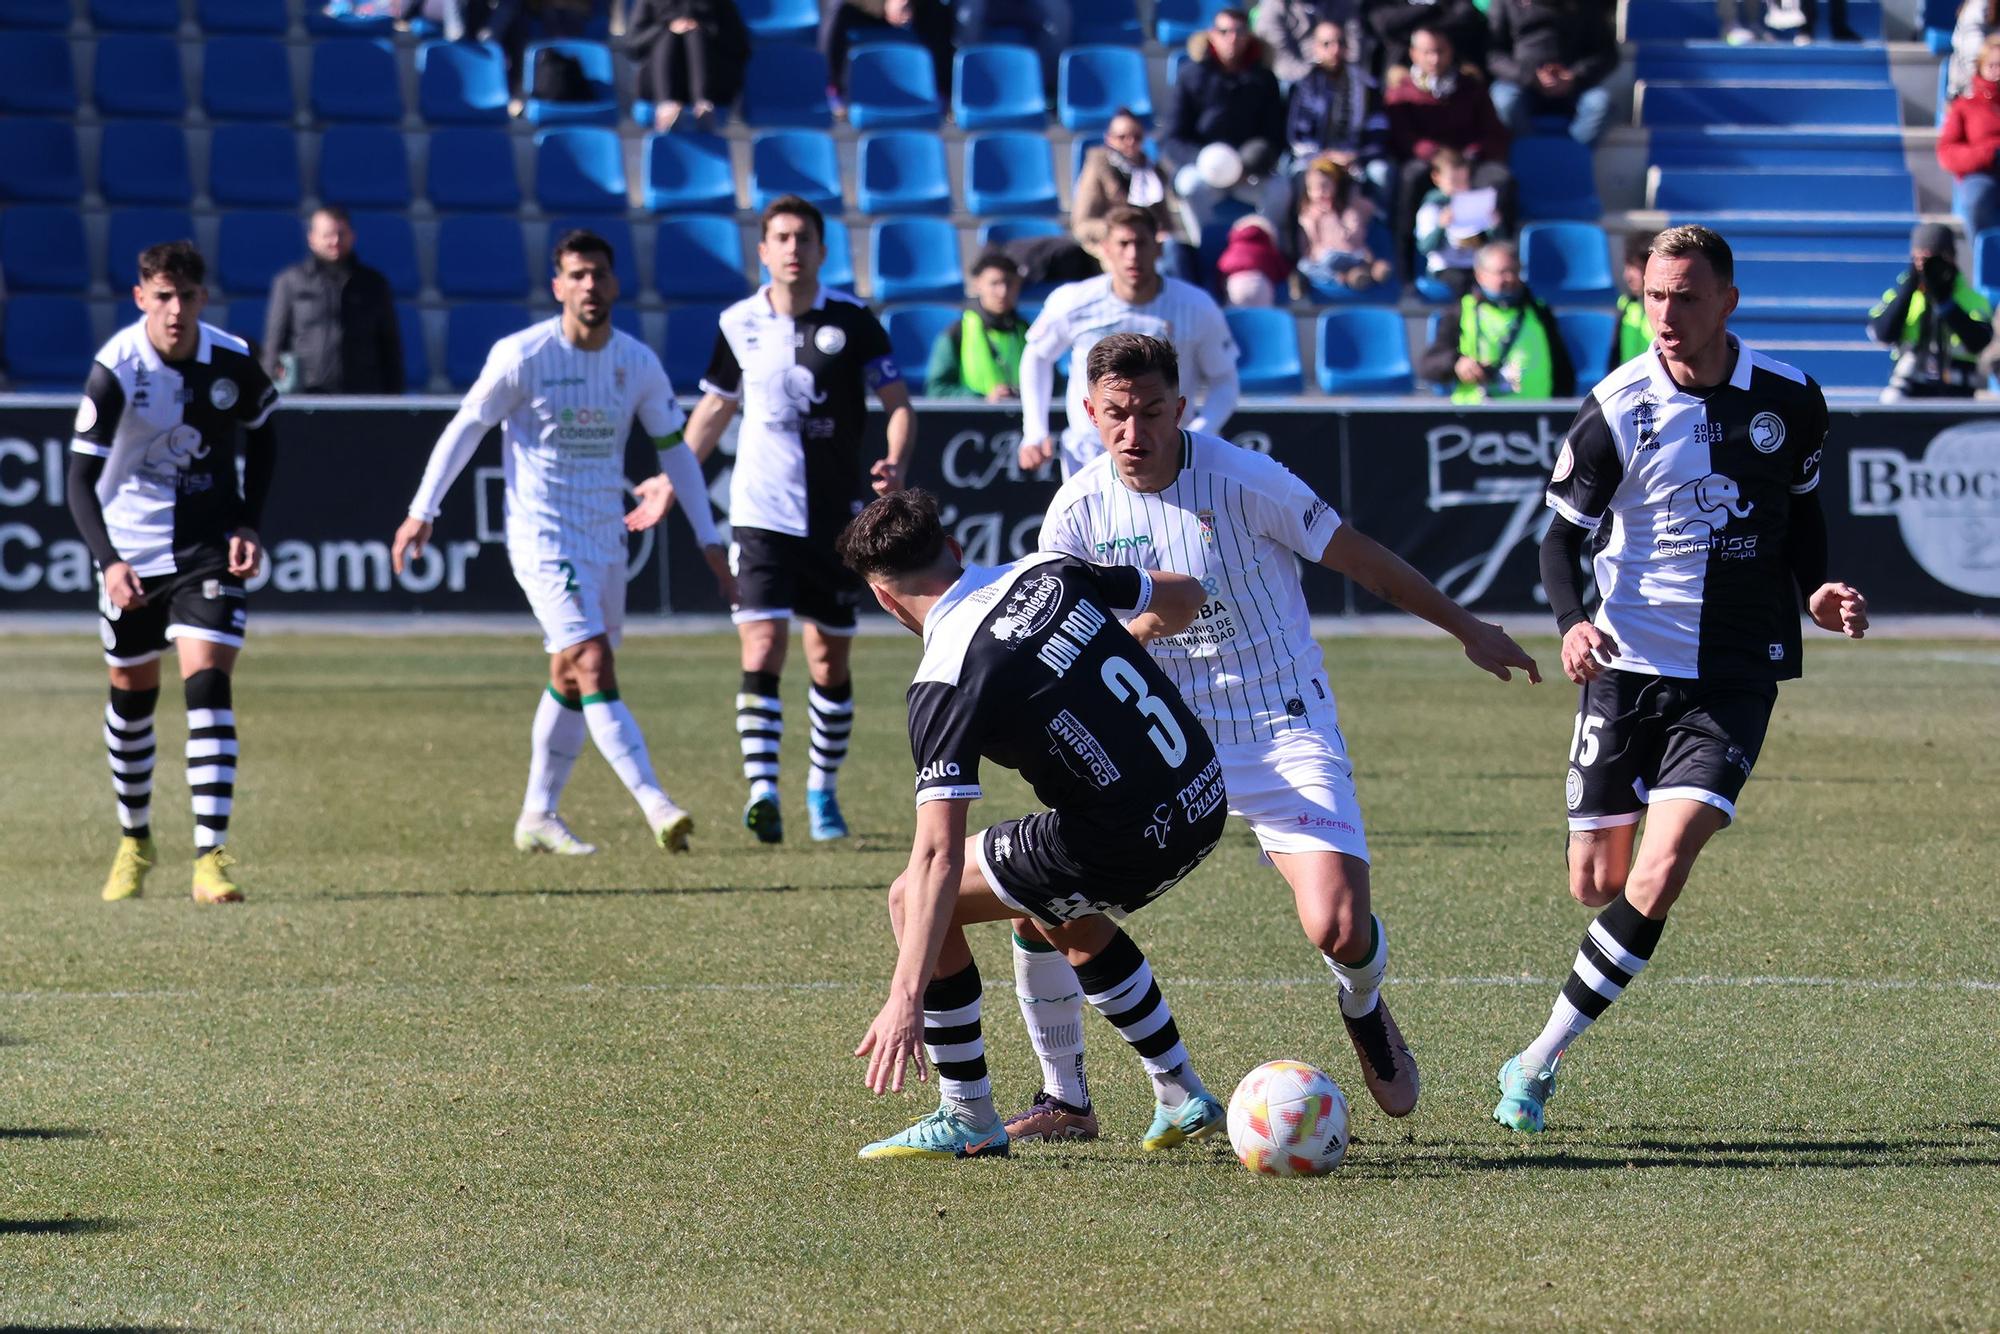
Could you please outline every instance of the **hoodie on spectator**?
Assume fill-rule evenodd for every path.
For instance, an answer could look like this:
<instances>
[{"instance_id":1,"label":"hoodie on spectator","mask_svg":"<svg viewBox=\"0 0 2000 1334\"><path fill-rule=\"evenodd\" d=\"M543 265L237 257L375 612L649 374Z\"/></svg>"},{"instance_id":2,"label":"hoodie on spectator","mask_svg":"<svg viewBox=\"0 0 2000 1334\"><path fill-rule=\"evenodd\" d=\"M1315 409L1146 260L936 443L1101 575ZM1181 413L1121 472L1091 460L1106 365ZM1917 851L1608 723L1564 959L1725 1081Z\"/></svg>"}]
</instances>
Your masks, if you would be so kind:
<instances>
[{"instance_id":1,"label":"hoodie on spectator","mask_svg":"<svg viewBox=\"0 0 2000 1334\"><path fill-rule=\"evenodd\" d=\"M1218 141L1240 149L1254 142L1264 145L1272 155L1283 152L1286 120L1285 103L1275 75L1263 64L1264 48L1253 38L1244 38L1242 63L1235 69L1225 68L1210 51L1206 33L1196 33L1188 42L1190 59L1182 65L1176 84L1168 130L1161 142L1162 156L1179 165L1191 164L1204 146ZM1246 159L1246 169L1256 170Z\"/></svg>"},{"instance_id":2,"label":"hoodie on spectator","mask_svg":"<svg viewBox=\"0 0 2000 1334\"><path fill-rule=\"evenodd\" d=\"M1962 178L1977 174L1994 172L1996 150L2000 150L2000 85L1976 75L1970 82L1965 95L1950 102L1938 139L1937 154L1940 164L1955 177Z\"/></svg>"}]
</instances>

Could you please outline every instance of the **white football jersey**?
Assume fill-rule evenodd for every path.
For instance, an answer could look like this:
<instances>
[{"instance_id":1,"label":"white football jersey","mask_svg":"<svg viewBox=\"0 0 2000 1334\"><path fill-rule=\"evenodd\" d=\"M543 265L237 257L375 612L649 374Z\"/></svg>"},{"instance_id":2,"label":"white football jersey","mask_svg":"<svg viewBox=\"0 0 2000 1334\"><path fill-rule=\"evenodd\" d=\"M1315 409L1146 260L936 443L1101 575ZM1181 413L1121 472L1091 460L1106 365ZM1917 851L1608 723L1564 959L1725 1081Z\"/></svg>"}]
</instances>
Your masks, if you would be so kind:
<instances>
[{"instance_id":1,"label":"white football jersey","mask_svg":"<svg viewBox=\"0 0 2000 1334\"><path fill-rule=\"evenodd\" d=\"M1294 557L1317 561L1342 520L1332 507L1281 463L1211 435L1184 431L1180 474L1163 492L1139 494L1121 482L1108 455L1099 456L1061 487L1046 515L1039 546L1096 563L1184 573L1200 579L1207 599L1189 630L1150 642L1148 649L1219 745L1256 742L1337 722L1337 715Z\"/></svg>"}]
</instances>

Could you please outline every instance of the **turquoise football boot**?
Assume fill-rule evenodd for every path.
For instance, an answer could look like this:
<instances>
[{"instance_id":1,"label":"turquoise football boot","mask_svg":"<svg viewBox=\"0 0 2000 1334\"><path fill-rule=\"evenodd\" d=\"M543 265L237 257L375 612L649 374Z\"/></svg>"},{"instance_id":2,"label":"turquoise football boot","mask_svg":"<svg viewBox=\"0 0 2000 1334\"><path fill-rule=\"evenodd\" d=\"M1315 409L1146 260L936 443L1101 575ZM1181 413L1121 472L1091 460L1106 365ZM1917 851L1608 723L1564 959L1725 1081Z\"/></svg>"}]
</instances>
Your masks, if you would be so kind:
<instances>
[{"instance_id":1,"label":"turquoise football boot","mask_svg":"<svg viewBox=\"0 0 2000 1334\"><path fill-rule=\"evenodd\" d=\"M951 1106L942 1106L900 1133L864 1146L857 1155L863 1159L920 1158L929 1159L954 1159L1009 1156L1009 1136L998 1116L988 1124L978 1125L962 1119Z\"/></svg>"},{"instance_id":2,"label":"turquoise football boot","mask_svg":"<svg viewBox=\"0 0 2000 1334\"><path fill-rule=\"evenodd\" d=\"M1560 1052L1547 1069L1531 1072L1521 1065L1520 1056L1511 1057L1498 1071L1498 1082L1503 1094L1492 1114L1494 1120L1503 1126L1522 1133L1539 1134L1545 1129L1545 1104L1555 1091L1556 1068L1561 1058Z\"/></svg>"},{"instance_id":3,"label":"turquoise football boot","mask_svg":"<svg viewBox=\"0 0 2000 1334\"><path fill-rule=\"evenodd\" d=\"M1206 1092L1190 1097L1178 1107L1170 1109L1163 1104L1156 1103L1155 1115L1142 1143L1144 1149L1150 1151L1171 1149L1184 1143L1201 1140L1223 1129L1226 1122L1226 1112L1222 1104Z\"/></svg>"}]
</instances>

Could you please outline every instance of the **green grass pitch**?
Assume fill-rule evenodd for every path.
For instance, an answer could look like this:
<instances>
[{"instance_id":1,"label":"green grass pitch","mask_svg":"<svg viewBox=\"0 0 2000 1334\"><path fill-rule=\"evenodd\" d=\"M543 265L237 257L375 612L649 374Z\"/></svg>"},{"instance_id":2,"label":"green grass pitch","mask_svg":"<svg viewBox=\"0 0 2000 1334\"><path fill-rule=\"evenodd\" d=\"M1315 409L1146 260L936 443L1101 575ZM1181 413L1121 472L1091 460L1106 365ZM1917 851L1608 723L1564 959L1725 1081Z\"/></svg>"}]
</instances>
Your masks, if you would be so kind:
<instances>
[{"instance_id":1,"label":"green grass pitch","mask_svg":"<svg viewBox=\"0 0 2000 1334\"><path fill-rule=\"evenodd\" d=\"M900 707L915 641L860 641L858 739L842 791L858 838L832 849L804 839L802 671L787 680L787 845L765 850L743 831L731 709L736 649L722 638L639 639L621 655L621 680L668 786L699 818L693 854L668 859L594 752L580 763L565 813L603 852L580 862L516 856L509 843L542 658L521 638L257 638L238 678L244 761L233 830L249 904L208 910L189 903L180 699L163 702L155 821L163 856L144 902L98 902L116 831L99 734L103 679L91 638L9 637L0 658L0 1323L233 1327L1236 1327L1991 1327L2000 1320L2000 1103L1994 1076L2000 976L2000 652L1989 643L1813 643L1807 681L1785 689L1742 816L1705 857L1648 973L1572 1053L1545 1137L1513 1138L1489 1122L1495 1066L1537 1030L1588 917L1562 892L1561 767L1575 691L1492 684L1440 640L1337 640L1329 646L1393 940L1391 999L1425 1073L1419 1112L1392 1124L1370 1104L1336 1017L1330 980L1299 934L1284 888L1237 827L1198 873L1134 920L1205 1077L1221 1096L1256 1062L1285 1055L1323 1063L1351 1094L1356 1140L1345 1167L1321 1182L1256 1180L1217 1145L1144 1155L1148 1086L1107 1025L1087 1020L1104 1139L970 1164L859 1164L854 1149L929 1109L932 1092L874 1100L848 1055L877 1007L893 959L882 895L908 849L910 766ZM976 931L997 1093L1009 1105L1035 1088L1001 926ZM1027 808L1023 786L989 782L988 819Z\"/></svg>"}]
</instances>

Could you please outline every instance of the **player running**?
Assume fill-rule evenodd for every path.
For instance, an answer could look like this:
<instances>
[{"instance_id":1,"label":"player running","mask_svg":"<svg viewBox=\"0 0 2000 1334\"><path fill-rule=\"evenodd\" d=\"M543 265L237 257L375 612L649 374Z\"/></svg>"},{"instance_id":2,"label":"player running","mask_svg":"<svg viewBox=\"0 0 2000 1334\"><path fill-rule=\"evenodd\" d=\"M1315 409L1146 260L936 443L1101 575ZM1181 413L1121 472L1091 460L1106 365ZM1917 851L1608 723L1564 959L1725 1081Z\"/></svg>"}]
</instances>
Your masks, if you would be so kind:
<instances>
[{"instance_id":1,"label":"player running","mask_svg":"<svg viewBox=\"0 0 2000 1334\"><path fill-rule=\"evenodd\" d=\"M264 554L258 531L275 466L277 393L245 342L199 320L206 301L204 259L190 241L156 245L139 254L134 300L145 318L121 330L95 355L77 414L67 481L70 512L99 569L101 636L110 679L104 731L123 834L101 897L113 901L139 897L157 855L149 824L161 655L171 641L179 657L187 714L186 756L195 827L192 897L204 905L242 901L226 846L239 755L231 679L248 624L245 580L257 574Z\"/></svg>"},{"instance_id":2,"label":"player running","mask_svg":"<svg viewBox=\"0 0 2000 1334\"><path fill-rule=\"evenodd\" d=\"M740 636L742 678L735 702L744 776L749 788L742 821L763 844L783 841L778 785L783 712L779 689L793 615L801 619L810 681L807 803L812 839L838 839L849 833L837 799L837 776L848 750L855 716L849 659L863 587L836 557L833 543L866 499L861 462L868 393L874 392L887 412L887 454L870 469L876 495L900 488L915 439L916 415L883 327L857 297L821 286L818 275L826 256L823 216L811 203L783 195L764 209L759 253L770 283L724 311L700 400L687 427L688 444L705 461L740 406L743 414L731 484L732 559L740 588L733 616Z\"/></svg>"},{"instance_id":3,"label":"player running","mask_svg":"<svg viewBox=\"0 0 2000 1334\"><path fill-rule=\"evenodd\" d=\"M918 816L911 858L888 898L899 953L889 996L854 1055L868 1057L867 1082L876 1093L901 1088L908 1060L924 1079L926 1058L938 1071L941 1106L909 1129L861 1149L861 1158L1001 1156L1010 1139L993 1104L980 1027L981 985L962 927L1027 914L1072 962L1087 998L1140 1053L1159 1099L1143 1148L1161 1150L1215 1133L1225 1114L1197 1077L1145 958L1113 920L1148 904L1192 871L1220 839L1226 796L1213 745L1171 684L1114 617L1120 610L1140 617L1145 632L1184 630L1201 604L1201 587L1185 576L1095 566L1062 554L1041 553L999 568L963 567L961 548L945 534L933 497L903 491L870 504L839 540L842 559L867 579L882 607L923 640L923 655L908 696ZM1022 774L1049 808L966 836L968 805L981 796L981 757Z\"/></svg>"},{"instance_id":4,"label":"player running","mask_svg":"<svg viewBox=\"0 0 2000 1334\"><path fill-rule=\"evenodd\" d=\"M698 462L680 440L684 419L665 371L650 348L609 323L618 288L609 242L580 229L564 234L555 245L552 287L563 313L495 343L482 372L433 450L408 516L395 534L391 559L396 571L423 553L444 496L491 427L500 425L506 484L506 532L513 570L543 631L551 671L533 722L528 786L513 838L519 851L586 856L597 849L574 836L559 815L559 801L587 734L639 804L660 847L685 852L694 821L659 785L639 725L619 694L614 658L624 618L627 560L623 495L625 450L635 416L658 447L661 470L681 492L681 509L727 597L734 589ZM655 523L666 505L659 499L644 506Z\"/></svg>"},{"instance_id":5,"label":"player running","mask_svg":"<svg viewBox=\"0 0 2000 1334\"><path fill-rule=\"evenodd\" d=\"M1041 533L1042 549L1143 569L1174 571L1197 578L1206 598L1186 631L1149 639L1148 651L1214 740L1233 814L1243 818L1292 890L1301 925L1338 980L1340 1013L1371 1095L1392 1116L1408 1115L1419 1098L1419 1071L1380 992L1389 957L1386 929L1372 910L1368 846L1332 688L1313 634L1296 562L1301 557L1342 573L1380 597L1454 634L1472 663L1506 682L1515 667L1540 681L1535 662L1501 630L1459 607L1401 559L1355 529L1281 463L1213 436L1176 427L1184 408L1173 346L1152 337L1117 333L1095 344L1087 359L1085 413L1108 451L1070 479L1053 500ZM1098 1130L1084 1073L1081 1005L1076 974L1032 924L1021 920L1014 939L1017 995L1045 1080L1032 1105L1006 1123L1015 1139L1094 1138Z\"/></svg>"},{"instance_id":6,"label":"player running","mask_svg":"<svg viewBox=\"0 0 2000 1334\"><path fill-rule=\"evenodd\" d=\"M1056 287L1031 326L1021 362L1022 440L1018 460L1023 469L1039 468L1056 451L1048 423L1054 368L1066 350L1071 354L1066 424L1061 443L1061 471L1068 479L1105 449L1086 415L1083 369L1092 345L1112 332L1148 334L1172 344L1204 394L1198 411L1185 423L1188 429L1219 434L1236 407L1239 392L1238 349L1221 310L1207 293L1193 285L1158 273L1157 220L1144 209L1124 205L1109 212L1102 252L1106 275Z\"/></svg>"},{"instance_id":7,"label":"player running","mask_svg":"<svg viewBox=\"0 0 2000 1334\"><path fill-rule=\"evenodd\" d=\"M1816 492L1829 418L1822 391L1809 377L1742 344L1725 326L1737 303L1730 247L1704 226L1680 226L1656 236L1646 265L1643 301L1657 336L1647 351L1599 382L1574 421L1553 469L1547 500L1557 514L1542 545L1542 576L1561 630L1563 671L1582 687L1566 773L1569 889L1578 902L1604 910L1592 921L1543 1033L1501 1067L1495 1120L1516 1131L1540 1133L1563 1053L1646 967L1699 852L1736 814L1735 804L1761 748L1780 682L1801 675L1800 604L1823 629L1861 639L1867 627L1866 599L1850 585L1827 581L1827 531ZM1576 584L1580 553L1608 518L1609 536L1593 562L1601 604L1587 619Z\"/></svg>"}]
</instances>

